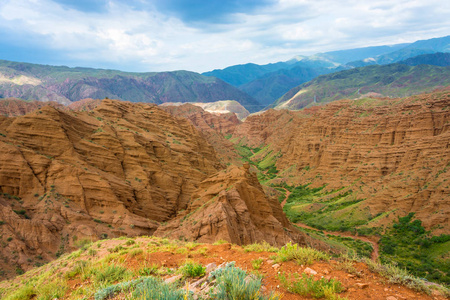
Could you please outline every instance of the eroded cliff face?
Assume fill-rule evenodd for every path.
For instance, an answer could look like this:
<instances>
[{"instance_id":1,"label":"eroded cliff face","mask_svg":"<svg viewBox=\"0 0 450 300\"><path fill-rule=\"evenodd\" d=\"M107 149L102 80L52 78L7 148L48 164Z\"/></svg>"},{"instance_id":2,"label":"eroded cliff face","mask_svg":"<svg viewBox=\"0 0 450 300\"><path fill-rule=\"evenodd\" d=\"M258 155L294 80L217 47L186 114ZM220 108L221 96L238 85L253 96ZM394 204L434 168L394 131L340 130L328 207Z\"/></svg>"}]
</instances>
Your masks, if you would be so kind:
<instances>
[{"instance_id":1,"label":"eroded cliff face","mask_svg":"<svg viewBox=\"0 0 450 300\"><path fill-rule=\"evenodd\" d=\"M21 116L48 105L55 107L61 110L64 110L64 105L60 104L56 102L51 102L29 101L25 101L20 99L12 98L7 98L5 99L0 99L0 115L5 116Z\"/></svg>"},{"instance_id":2,"label":"eroded cliff face","mask_svg":"<svg viewBox=\"0 0 450 300\"><path fill-rule=\"evenodd\" d=\"M226 136L230 136L241 122L234 113L219 114L215 114L208 112L197 106L190 104L184 104L182 105L168 105L160 106L160 108L168 112L174 116L188 119L194 126L202 132L207 140L215 149L222 163L228 164L241 165L240 156L236 153L234 144L225 138Z\"/></svg>"},{"instance_id":3,"label":"eroded cliff face","mask_svg":"<svg viewBox=\"0 0 450 300\"><path fill-rule=\"evenodd\" d=\"M422 220L425 227L436 233L450 232L450 91L439 92L402 99L380 99L344 100L298 112L270 110L260 115L250 117L236 129L235 135L252 147L267 145L274 151L282 153L276 163L277 170L284 170L283 180L295 185L311 183L313 187L326 185L326 190L336 190L351 191L356 200L364 200L357 206L369 218L388 211L388 214L373 220L371 227L389 223L396 216L402 216L410 212L416 212L416 217ZM345 218L346 214L339 214L336 218Z\"/></svg>"},{"instance_id":4,"label":"eroded cliff face","mask_svg":"<svg viewBox=\"0 0 450 300\"><path fill-rule=\"evenodd\" d=\"M159 228L154 234L158 236L212 243L219 240L226 240L239 245L265 241L275 245L283 245L292 240L301 243L305 243L305 237L296 232L287 219L277 201L266 196L255 174L249 171L249 164L242 167L233 166L205 179L191 197L192 199L186 211L182 212L174 219Z\"/></svg>"},{"instance_id":5,"label":"eroded cliff face","mask_svg":"<svg viewBox=\"0 0 450 300\"><path fill-rule=\"evenodd\" d=\"M53 258L59 253L72 249L80 240L125 235L151 235L161 223L173 218L179 210L187 209L191 195L205 178L223 168L219 161L213 148L190 122L172 116L154 105L138 104L109 100L105 100L91 112L66 112L47 106L24 116L12 118L0 117L0 192L2 196L0 203L0 212L2 244L1 253L4 259L0 261L1 269L10 270L13 265L26 269L37 263Z\"/></svg>"}]
</instances>

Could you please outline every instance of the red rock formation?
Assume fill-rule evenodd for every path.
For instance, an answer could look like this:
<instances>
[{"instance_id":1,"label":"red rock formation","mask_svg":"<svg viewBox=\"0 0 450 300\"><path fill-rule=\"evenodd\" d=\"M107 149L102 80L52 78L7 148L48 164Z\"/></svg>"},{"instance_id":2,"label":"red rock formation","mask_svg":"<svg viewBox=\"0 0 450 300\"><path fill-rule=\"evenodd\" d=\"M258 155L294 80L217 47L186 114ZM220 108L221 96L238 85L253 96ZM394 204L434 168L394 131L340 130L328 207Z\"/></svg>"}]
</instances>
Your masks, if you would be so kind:
<instances>
[{"instance_id":1,"label":"red rock formation","mask_svg":"<svg viewBox=\"0 0 450 300\"><path fill-rule=\"evenodd\" d=\"M234 113L220 114L213 114L205 111L200 107L190 104L185 104L181 105L175 106L168 105L160 106L160 108L175 116L188 119L193 125L203 133L210 144L214 147L220 158L221 162L229 164L230 163L237 165L241 164L240 159L235 150L234 144L229 141L225 138L226 135L230 135L235 129L237 125L241 124L241 123Z\"/></svg>"},{"instance_id":2,"label":"red rock formation","mask_svg":"<svg viewBox=\"0 0 450 300\"><path fill-rule=\"evenodd\" d=\"M250 117L236 129L234 136L240 138L251 146L270 145L271 149L282 154L275 165L280 170L290 170L285 174L287 180L295 184L303 184L312 182L314 187L326 184L328 190L342 188L352 189L357 199L366 199L359 207L368 214L374 216L382 212L394 212L386 218L378 221L375 226L389 222L397 215L405 215L409 212L414 212L427 228L439 233L450 231L450 106L450 93L449 90L402 99L367 99L351 101L347 100L337 101L315 109L296 112L271 110L259 115Z\"/></svg>"},{"instance_id":3,"label":"red rock formation","mask_svg":"<svg viewBox=\"0 0 450 300\"><path fill-rule=\"evenodd\" d=\"M234 166L227 169L205 179L191 197L192 199L186 211L182 212L174 219L170 221L165 225L159 227L154 235L180 239L184 239L210 243L219 240L224 240L241 245L257 242L266 241L272 244L284 244L292 239L302 243L306 239L294 231L284 214L278 202L274 199L267 198L255 174L249 171L249 165L247 164L240 168Z\"/></svg>"},{"instance_id":4,"label":"red rock formation","mask_svg":"<svg viewBox=\"0 0 450 300\"><path fill-rule=\"evenodd\" d=\"M51 102L29 101L25 101L20 99L14 98L7 98L5 99L0 99L0 115L7 116L19 116L24 115L35 110L43 107L49 105L55 107L59 109L64 109L63 105L56 102Z\"/></svg>"},{"instance_id":5,"label":"red rock formation","mask_svg":"<svg viewBox=\"0 0 450 300\"><path fill-rule=\"evenodd\" d=\"M105 100L92 112L66 112L48 106L24 116L13 118L0 117L0 192L5 197L0 206L0 236L7 245L1 249L1 254L9 259L9 265L16 264L27 270L35 261L28 262L23 260L31 255L40 255L45 259L54 258L57 251L63 252L73 248L77 239L97 239L103 236L135 235L140 234L150 235L157 229L159 221L167 221L176 215L179 210L186 209L192 192L196 190L201 181L221 168L214 150L197 130L187 120L175 118L154 105L138 104L109 100Z\"/></svg>"}]
</instances>

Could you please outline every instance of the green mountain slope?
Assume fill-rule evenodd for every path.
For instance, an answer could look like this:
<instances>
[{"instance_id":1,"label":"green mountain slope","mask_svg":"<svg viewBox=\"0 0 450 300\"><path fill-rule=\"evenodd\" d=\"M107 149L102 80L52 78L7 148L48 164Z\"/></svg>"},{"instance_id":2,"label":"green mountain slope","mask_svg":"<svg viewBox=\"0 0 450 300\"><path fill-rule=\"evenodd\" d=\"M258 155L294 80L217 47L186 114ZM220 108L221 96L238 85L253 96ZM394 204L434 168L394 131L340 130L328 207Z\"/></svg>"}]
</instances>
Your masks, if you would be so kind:
<instances>
[{"instance_id":1,"label":"green mountain slope","mask_svg":"<svg viewBox=\"0 0 450 300\"><path fill-rule=\"evenodd\" d=\"M382 66L376 65L363 67L320 76L291 90L273 104L275 108L300 109L315 101L321 103L325 103L340 99L353 99L360 98L369 93L375 93L380 96L395 97L407 96L429 91L441 86L446 86L450 85L450 67L443 67L427 65L409 66L402 64L391 64Z\"/></svg>"}]
</instances>

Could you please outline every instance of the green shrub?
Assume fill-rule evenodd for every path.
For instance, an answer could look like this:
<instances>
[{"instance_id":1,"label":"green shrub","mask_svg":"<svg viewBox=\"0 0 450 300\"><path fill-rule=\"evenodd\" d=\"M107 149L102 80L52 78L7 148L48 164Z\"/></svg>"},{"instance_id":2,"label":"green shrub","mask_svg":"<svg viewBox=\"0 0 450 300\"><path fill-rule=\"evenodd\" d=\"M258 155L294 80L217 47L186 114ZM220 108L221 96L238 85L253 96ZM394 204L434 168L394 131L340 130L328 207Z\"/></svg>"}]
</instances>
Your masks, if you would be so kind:
<instances>
[{"instance_id":1,"label":"green shrub","mask_svg":"<svg viewBox=\"0 0 450 300\"><path fill-rule=\"evenodd\" d=\"M58 280L53 282L37 287L37 300L50 300L63 298L65 294L67 289L67 283L62 280Z\"/></svg>"},{"instance_id":2,"label":"green shrub","mask_svg":"<svg viewBox=\"0 0 450 300\"><path fill-rule=\"evenodd\" d=\"M36 294L36 292L33 286L29 285L25 285L17 290L12 294L2 299L7 300L25 300L32 299Z\"/></svg>"},{"instance_id":3,"label":"green shrub","mask_svg":"<svg viewBox=\"0 0 450 300\"><path fill-rule=\"evenodd\" d=\"M257 243L251 244L243 247L246 252L277 252L278 250L279 249L275 247L270 245L268 242L264 241L260 243Z\"/></svg>"},{"instance_id":4,"label":"green shrub","mask_svg":"<svg viewBox=\"0 0 450 300\"><path fill-rule=\"evenodd\" d=\"M128 277L130 275L126 268L122 266L118 266L113 264L113 265L102 266L100 269L97 269L93 270L94 280L95 283L105 284L112 283L116 282Z\"/></svg>"},{"instance_id":5,"label":"green shrub","mask_svg":"<svg viewBox=\"0 0 450 300\"><path fill-rule=\"evenodd\" d=\"M256 260L252 260L251 263L254 270L259 270L261 268L263 261L263 259L254 259Z\"/></svg>"},{"instance_id":6,"label":"green shrub","mask_svg":"<svg viewBox=\"0 0 450 300\"><path fill-rule=\"evenodd\" d=\"M378 263L366 258L363 258L363 262L365 262L368 266L369 270L378 273L384 277L385 277L392 283L404 285L408 287L417 291L424 292L428 294L431 292L429 288L424 281L418 278L411 275L405 270L393 265L389 264L385 265Z\"/></svg>"},{"instance_id":7,"label":"green shrub","mask_svg":"<svg viewBox=\"0 0 450 300\"><path fill-rule=\"evenodd\" d=\"M277 261L281 262L294 260L299 264L306 264L304 265L311 264L317 260L328 260L329 256L323 252L315 249L299 247L298 244L293 244L290 242L282 247L278 252Z\"/></svg>"},{"instance_id":8,"label":"green shrub","mask_svg":"<svg viewBox=\"0 0 450 300\"><path fill-rule=\"evenodd\" d=\"M303 296L308 296L316 298L320 298L325 297L325 293L327 293L328 297L332 297L335 293L339 293L344 290L341 283L334 279L327 279L323 278L315 280L313 275L309 276L303 273L300 279L296 273L293 280L292 277L288 277L284 274L279 276L280 281L282 284L288 291L299 294Z\"/></svg>"},{"instance_id":9,"label":"green shrub","mask_svg":"<svg viewBox=\"0 0 450 300\"><path fill-rule=\"evenodd\" d=\"M157 274L158 272L159 267L156 265L152 265L148 266L146 265L139 269L137 273L142 276L146 276L153 275Z\"/></svg>"},{"instance_id":10,"label":"green shrub","mask_svg":"<svg viewBox=\"0 0 450 300\"><path fill-rule=\"evenodd\" d=\"M230 299L253 300L277 299L280 298L276 295L265 296L260 293L261 285L261 280L247 275L246 272L239 268L235 267L235 262L227 263L224 268L217 269L210 274L210 279L216 278L216 287L210 294L211 298L216 299Z\"/></svg>"},{"instance_id":11,"label":"green shrub","mask_svg":"<svg viewBox=\"0 0 450 300\"><path fill-rule=\"evenodd\" d=\"M193 299L193 293L181 289L177 289L175 285L166 283L159 279L154 277L147 277L142 280L142 282L138 283L135 288L132 294L132 299L147 300L161 299L168 300L188 300Z\"/></svg>"},{"instance_id":12,"label":"green shrub","mask_svg":"<svg viewBox=\"0 0 450 300\"><path fill-rule=\"evenodd\" d=\"M120 283L106 287L101 289L95 293L94 298L96 300L100 300L112 298L116 293L121 292L125 292L133 288L138 284L144 281L147 278L141 278L134 280Z\"/></svg>"},{"instance_id":13,"label":"green shrub","mask_svg":"<svg viewBox=\"0 0 450 300\"><path fill-rule=\"evenodd\" d=\"M76 261L72 269L65 274L65 278L67 279L71 279L80 274L84 274L85 273L89 270L90 266L90 265L87 261L79 260L81 261Z\"/></svg>"},{"instance_id":14,"label":"green shrub","mask_svg":"<svg viewBox=\"0 0 450 300\"><path fill-rule=\"evenodd\" d=\"M201 265L202 264L193 263L187 262L189 263L185 263L180 269L181 273L184 277L199 277L204 275L205 273L206 268Z\"/></svg>"}]
</instances>

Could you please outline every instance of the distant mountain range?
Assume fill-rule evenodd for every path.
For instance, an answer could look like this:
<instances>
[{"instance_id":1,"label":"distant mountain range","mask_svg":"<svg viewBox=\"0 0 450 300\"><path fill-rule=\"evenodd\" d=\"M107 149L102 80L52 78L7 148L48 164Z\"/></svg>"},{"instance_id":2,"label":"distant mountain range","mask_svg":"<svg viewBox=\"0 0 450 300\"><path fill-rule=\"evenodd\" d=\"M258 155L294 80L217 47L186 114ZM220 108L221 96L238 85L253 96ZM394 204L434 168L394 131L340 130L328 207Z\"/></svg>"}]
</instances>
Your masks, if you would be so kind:
<instances>
[{"instance_id":1,"label":"distant mountain range","mask_svg":"<svg viewBox=\"0 0 450 300\"><path fill-rule=\"evenodd\" d=\"M14 97L28 100L55 101L66 105L74 101L86 98L93 98L98 99L109 98L137 102L163 103L168 102L213 102L221 100L236 100L252 112L260 110L262 106L252 97L220 79L204 76L194 72L182 71L151 73L132 73L110 70L83 68L72 68L61 66L53 66L4 61L3 59L0 63L0 98Z\"/></svg>"},{"instance_id":2,"label":"distant mountain range","mask_svg":"<svg viewBox=\"0 0 450 300\"><path fill-rule=\"evenodd\" d=\"M300 109L309 105L315 102L321 103L325 103L341 99L352 99L361 98L366 96L385 97L403 97L431 91L437 88L450 85L450 68L448 65L449 54L435 54L423 55L398 63L383 65L374 65L346 70L330 74L320 76L308 82L298 86L292 89L271 105L271 107L282 109ZM425 61L429 63L435 63L437 66L429 64L421 64ZM440 66L447 61L446 66Z\"/></svg>"},{"instance_id":3,"label":"distant mountain range","mask_svg":"<svg viewBox=\"0 0 450 300\"><path fill-rule=\"evenodd\" d=\"M380 46L360 48L327 52L308 56L298 56L288 61L265 65L250 64L231 66L221 70L214 70L210 72L203 73L203 75L217 77L237 87L256 99L264 105L268 105L278 99L292 88L304 83L320 75L337 72L344 70L371 65L383 65L402 61L412 57L424 54L430 54L438 52L450 52L450 36L418 41L411 43L400 44L388 46Z\"/></svg>"},{"instance_id":4,"label":"distant mountain range","mask_svg":"<svg viewBox=\"0 0 450 300\"><path fill-rule=\"evenodd\" d=\"M201 74L187 71L134 73L111 70L58 66L52 66L0 60L0 98L14 97L26 100L53 101L67 105L75 101L87 98L100 99L107 98L160 104L168 102L197 102L206 103L227 100L236 100L250 112L256 112L266 107L275 107L294 97L298 99L283 108L300 108L314 101L314 95L317 102L327 102L345 97L355 98L367 92L378 93L385 96L402 96L428 91L437 86L448 84L448 70L441 68L449 65L450 36L406 44L360 48L320 53L309 56L297 56L287 61L263 65L249 64L231 66L222 70L215 70ZM397 62L402 65L383 68L377 67ZM421 64L433 65L437 67L420 67ZM366 69L354 69L368 66L376 67ZM301 97L295 95L301 90ZM430 73L423 73L425 68ZM418 68L408 68L404 65L414 67Z\"/></svg>"}]
</instances>

